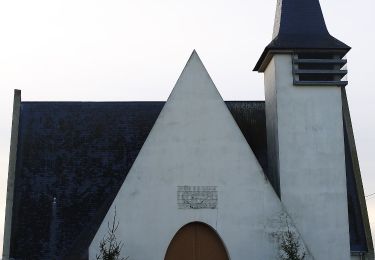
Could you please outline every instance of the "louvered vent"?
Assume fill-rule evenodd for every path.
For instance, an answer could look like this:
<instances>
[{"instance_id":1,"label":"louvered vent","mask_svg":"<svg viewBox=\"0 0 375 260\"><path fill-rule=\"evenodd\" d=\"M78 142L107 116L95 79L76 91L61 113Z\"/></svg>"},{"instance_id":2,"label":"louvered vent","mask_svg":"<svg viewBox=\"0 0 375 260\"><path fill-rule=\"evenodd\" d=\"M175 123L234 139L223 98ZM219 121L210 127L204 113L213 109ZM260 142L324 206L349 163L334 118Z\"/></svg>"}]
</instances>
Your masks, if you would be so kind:
<instances>
[{"instance_id":1,"label":"louvered vent","mask_svg":"<svg viewBox=\"0 0 375 260\"><path fill-rule=\"evenodd\" d=\"M340 55L336 55L331 53L299 53L293 55L293 67L294 85L307 86L345 86L349 83L345 80L343 80L347 73L345 67L347 60L342 58Z\"/></svg>"}]
</instances>

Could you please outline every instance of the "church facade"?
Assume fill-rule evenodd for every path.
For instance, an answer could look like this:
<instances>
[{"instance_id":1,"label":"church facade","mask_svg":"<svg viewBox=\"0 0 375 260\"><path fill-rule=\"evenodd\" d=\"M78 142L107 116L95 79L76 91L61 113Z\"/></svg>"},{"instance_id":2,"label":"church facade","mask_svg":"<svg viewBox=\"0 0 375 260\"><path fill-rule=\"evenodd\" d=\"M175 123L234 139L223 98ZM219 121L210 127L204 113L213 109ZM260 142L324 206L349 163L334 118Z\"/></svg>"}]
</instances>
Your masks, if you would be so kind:
<instances>
[{"instance_id":1,"label":"church facade","mask_svg":"<svg viewBox=\"0 0 375 260\"><path fill-rule=\"evenodd\" d=\"M351 49L328 33L318 0L278 0L273 39L263 52L254 69L264 74L265 101L224 101L195 50L192 54L166 102L21 102L21 91L15 91L3 255L3 259L96 259L100 252L100 243L105 239L112 224L115 226L116 239L123 243L122 256L140 260L161 259L171 260L198 259L212 260L281 259L288 254L285 245L294 248L301 259L374 259L374 251L345 88L346 62L345 55Z\"/></svg>"}]
</instances>

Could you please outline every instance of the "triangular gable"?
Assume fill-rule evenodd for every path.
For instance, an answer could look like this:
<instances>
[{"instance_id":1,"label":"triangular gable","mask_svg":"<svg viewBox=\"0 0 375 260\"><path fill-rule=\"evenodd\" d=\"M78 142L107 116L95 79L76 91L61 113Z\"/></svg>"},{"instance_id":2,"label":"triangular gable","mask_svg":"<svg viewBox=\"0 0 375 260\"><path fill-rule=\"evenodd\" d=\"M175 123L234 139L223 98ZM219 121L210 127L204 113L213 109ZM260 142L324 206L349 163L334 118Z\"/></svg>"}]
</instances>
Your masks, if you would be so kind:
<instances>
[{"instance_id":1,"label":"triangular gable","mask_svg":"<svg viewBox=\"0 0 375 260\"><path fill-rule=\"evenodd\" d=\"M106 233L107 223L111 221L116 208L119 225L118 236L125 244L126 255L138 259L163 259L170 241L179 228L190 222L198 221L206 223L215 229L221 237L232 259L278 259L278 245L274 238L275 234L286 227L280 221L280 217L285 215L282 204L265 176L261 167L225 104L197 54L193 52L129 173L99 229L90 247L90 259L95 259L99 243ZM181 199L186 191L203 196L202 205L198 205L196 200ZM211 194L206 198L204 192ZM207 199L209 203L203 202Z\"/></svg>"}]
</instances>

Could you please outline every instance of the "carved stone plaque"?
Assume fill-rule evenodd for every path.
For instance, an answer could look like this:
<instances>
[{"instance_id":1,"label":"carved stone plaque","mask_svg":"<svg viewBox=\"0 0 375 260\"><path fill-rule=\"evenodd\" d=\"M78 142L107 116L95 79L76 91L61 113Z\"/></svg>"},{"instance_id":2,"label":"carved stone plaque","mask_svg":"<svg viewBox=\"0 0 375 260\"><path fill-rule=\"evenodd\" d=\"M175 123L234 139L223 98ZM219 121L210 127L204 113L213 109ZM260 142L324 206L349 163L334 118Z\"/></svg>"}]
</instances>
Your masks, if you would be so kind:
<instances>
[{"instance_id":1,"label":"carved stone plaque","mask_svg":"<svg viewBox=\"0 0 375 260\"><path fill-rule=\"evenodd\" d=\"M217 186L177 186L177 203L179 209L216 209L218 200Z\"/></svg>"}]
</instances>

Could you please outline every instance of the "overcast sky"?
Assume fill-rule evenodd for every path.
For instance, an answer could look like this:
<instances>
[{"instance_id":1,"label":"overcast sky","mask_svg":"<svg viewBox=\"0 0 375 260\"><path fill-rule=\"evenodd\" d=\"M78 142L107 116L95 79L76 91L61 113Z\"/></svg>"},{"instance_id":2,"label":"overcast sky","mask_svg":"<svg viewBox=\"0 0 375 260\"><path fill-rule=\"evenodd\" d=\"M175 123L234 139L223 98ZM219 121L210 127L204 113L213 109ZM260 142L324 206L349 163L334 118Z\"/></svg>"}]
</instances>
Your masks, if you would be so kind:
<instances>
[{"instance_id":1,"label":"overcast sky","mask_svg":"<svg viewBox=\"0 0 375 260\"><path fill-rule=\"evenodd\" d=\"M0 4L0 189L0 235L3 231L13 95L13 89L22 89L22 100L59 101L71 100L85 101L166 100L193 49L196 49L220 92L225 100L264 100L263 75L251 71L264 48L271 40L276 0L132 0L32 0L2 0ZM366 195L375 192L375 165L373 148L375 148L375 86L374 82L375 66L374 0L320 0L330 33L353 48L348 55L349 83L347 90ZM373 230L375 230L375 195L367 200L368 208Z\"/></svg>"}]
</instances>

